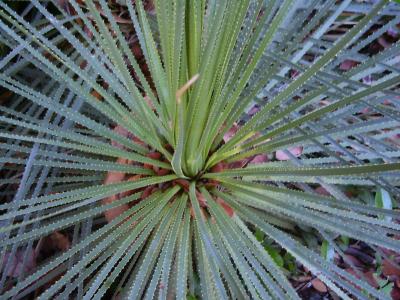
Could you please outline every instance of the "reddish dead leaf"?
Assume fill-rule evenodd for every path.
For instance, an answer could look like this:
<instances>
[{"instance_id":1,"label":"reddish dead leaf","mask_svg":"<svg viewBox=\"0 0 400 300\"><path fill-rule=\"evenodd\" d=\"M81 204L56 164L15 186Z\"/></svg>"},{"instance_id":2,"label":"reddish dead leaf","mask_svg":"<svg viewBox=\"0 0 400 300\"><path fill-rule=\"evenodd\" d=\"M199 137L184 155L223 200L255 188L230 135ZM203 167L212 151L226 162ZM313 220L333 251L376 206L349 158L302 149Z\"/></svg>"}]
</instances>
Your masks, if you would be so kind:
<instances>
[{"instance_id":1,"label":"reddish dead leaf","mask_svg":"<svg viewBox=\"0 0 400 300\"><path fill-rule=\"evenodd\" d=\"M174 186L177 185L181 186L184 190L184 191L188 192L189 190L189 185L190 185L189 181L188 181L184 179L177 179L173 181L173 184Z\"/></svg>"},{"instance_id":2,"label":"reddish dead leaf","mask_svg":"<svg viewBox=\"0 0 400 300\"><path fill-rule=\"evenodd\" d=\"M238 127L237 123L234 123L232 127L225 133L223 139L226 144L236 133L239 129L239 125Z\"/></svg>"},{"instance_id":3,"label":"reddish dead leaf","mask_svg":"<svg viewBox=\"0 0 400 300\"><path fill-rule=\"evenodd\" d=\"M225 167L224 164L225 163L220 162L218 163L211 168L211 172L215 173L223 171Z\"/></svg>"},{"instance_id":4,"label":"reddish dead leaf","mask_svg":"<svg viewBox=\"0 0 400 300\"><path fill-rule=\"evenodd\" d=\"M365 84L370 85L372 84L372 76L370 75L368 75L362 78L362 82Z\"/></svg>"},{"instance_id":5,"label":"reddish dead leaf","mask_svg":"<svg viewBox=\"0 0 400 300\"><path fill-rule=\"evenodd\" d=\"M387 48L391 46L391 43L387 41L384 37L380 37L378 38L378 42L383 48Z\"/></svg>"},{"instance_id":6,"label":"reddish dead leaf","mask_svg":"<svg viewBox=\"0 0 400 300\"><path fill-rule=\"evenodd\" d=\"M200 192L196 191L196 196L200 206L203 207L207 207L207 200L205 198Z\"/></svg>"},{"instance_id":7,"label":"reddish dead leaf","mask_svg":"<svg viewBox=\"0 0 400 300\"><path fill-rule=\"evenodd\" d=\"M375 288L379 288L379 285L373 274L374 274L374 270L369 270L369 271L362 273L364 274L366 279L369 284Z\"/></svg>"},{"instance_id":8,"label":"reddish dead leaf","mask_svg":"<svg viewBox=\"0 0 400 300\"><path fill-rule=\"evenodd\" d=\"M80 68L83 69L85 69L87 65L87 61L86 60L84 61L80 64Z\"/></svg>"},{"instance_id":9,"label":"reddish dead leaf","mask_svg":"<svg viewBox=\"0 0 400 300\"><path fill-rule=\"evenodd\" d=\"M320 101L319 102L320 106L326 106L330 104L331 102L327 100L322 100Z\"/></svg>"},{"instance_id":10,"label":"reddish dead leaf","mask_svg":"<svg viewBox=\"0 0 400 300\"><path fill-rule=\"evenodd\" d=\"M268 155L264 154L260 154L255 156L254 155L254 159L253 157L252 160L248 163L251 164L260 164L268 161Z\"/></svg>"},{"instance_id":11,"label":"reddish dead leaf","mask_svg":"<svg viewBox=\"0 0 400 300\"><path fill-rule=\"evenodd\" d=\"M72 16L77 14L77 13L73 7L74 6L70 5L68 0L59 0L57 1L60 7L67 13ZM78 3L81 1L77 1ZM78 20L80 20L79 18Z\"/></svg>"},{"instance_id":12,"label":"reddish dead leaf","mask_svg":"<svg viewBox=\"0 0 400 300\"><path fill-rule=\"evenodd\" d=\"M65 10L66 10L66 9L68 5L69 4L67 0L59 0L57 1L59 6Z\"/></svg>"},{"instance_id":13,"label":"reddish dead leaf","mask_svg":"<svg viewBox=\"0 0 400 300\"><path fill-rule=\"evenodd\" d=\"M223 171L225 168L225 164L221 162L219 162L211 168L211 172L216 173ZM211 187L216 186L219 184L218 180L212 179L210 179L206 184L207 187Z\"/></svg>"},{"instance_id":14,"label":"reddish dead leaf","mask_svg":"<svg viewBox=\"0 0 400 300\"><path fill-rule=\"evenodd\" d=\"M113 19L118 23L123 24L132 24L132 20L130 18L128 19L121 17L120 16L116 14L111 14L113 15ZM100 4L96 3L95 2L96 7L99 12L103 17L107 17L107 16L104 12Z\"/></svg>"},{"instance_id":15,"label":"reddish dead leaf","mask_svg":"<svg viewBox=\"0 0 400 300\"><path fill-rule=\"evenodd\" d=\"M36 267L36 262L37 254L35 251L35 249L31 248L32 249L28 249L26 265L22 269L25 252L25 248L24 250L17 250L13 259L10 256L11 252L6 252L3 261L3 267L7 264L6 262L10 259L12 259L12 264L7 271L6 275L10 277L17 278L20 274L25 273L29 273L33 271Z\"/></svg>"},{"instance_id":16,"label":"reddish dead leaf","mask_svg":"<svg viewBox=\"0 0 400 300\"><path fill-rule=\"evenodd\" d=\"M192 206L190 206L190 214L193 219L195 218L195 214L194 210Z\"/></svg>"},{"instance_id":17,"label":"reddish dead leaf","mask_svg":"<svg viewBox=\"0 0 400 300\"><path fill-rule=\"evenodd\" d=\"M91 39L93 38L93 32L86 26L84 26L84 31L87 36Z\"/></svg>"},{"instance_id":18,"label":"reddish dead leaf","mask_svg":"<svg viewBox=\"0 0 400 300\"><path fill-rule=\"evenodd\" d=\"M316 278L312 280L311 283L314 289L321 293L325 293L327 292L327 288L325 284L318 278Z\"/></svg>"},{"instance_id":19,"label":"reddish dead leaf","mask_svg":"<svg viewBox=\"0 0 400 300\"><path fill-rule=\"evenodd\" d=\"M374 261L374 257L366 252L364 249L357 247L357 245L353 245L349 247L343 252L347 255L349 255L358 259L364 266L367 265L372 265Z\"/></svg>"},{"instance_id":20,"label":"reddish dead leaf","mask_svg":"<svg viewBox=\"0 0 400 300\"><path fill-rule=\"evenodd\" d=\"M153 186L149 186L145 188L141 196L141 199L145 199L146 198L156 191L157 189L157 187Z\"/></svg>"},{"instance_id":21,"label":"reddish dead leaf","mask_svg":"<svg viewBox=\"0 0 400 300\"><path fill-rule=\"evenodd\" d=\"M107 222L110 222L117 217L130 208L128 204L124 204L122 205L121 205L105 211L104 213L105 219L106 217ZM104 181L104 184L108 184L115 183L123 181L125 177L125 173L119 172L108 172L106 177ZM120 198L120 194L116 194L106 198L102 200L102 204L110 204L116 201ZM116 163L127 164L128 160L122 158L118 158Z\"/></svg>"},{"instance_id":22,"label":"reddish dead leaf","mask_svg":"<svg viewBox=\"0 0 400 300\"><path fill-rule=\"evenodd\" d=\"M113 131L122 136L125 137L132 139L135 142L133 134L128 131L128 130L123 127L119 125L117 125L113 130ZM124 149L124 146L117 142L113 140L111 142L112 146L113 146L120 149Z\"/></svg>"},{"instance_id":23,"label":"reddish dead leaf","mask_svg":"<svg viewBox=\"0 0 400 300\"><path fill-rule=\"evenodd\" d=\"M398 30L397 32L396 28L391 27L387 30L387 34L391 37L396 38L398 35Z\"/></svg>"},{"instance_id":24,"label":"reddish dead leaf","mask_svg":"<svg viewBox=\"0 0 400 300\"><path fill-rule=\"evenodd\" d=\"M235 161L231 163L228 164L228 167L229 169L240 168L244 167L249 161L249 159L242 159L244 160Z\"/></svg>"},{"instance_id":25,"label":"reddish dead leaf","mask_svg":"<svg viewBox=\"0 0 400 300\"><path fill-rule=\"evenodd\" d=\"M312 277L310 276L301 276L294 278L297 280L295 281L302 282L306 282L310 281Z\"/></svg>"},{"instance_id":26,"label":"reddish dead leaf","mask_svg":"<svg viewBox=\"0 0 400 300\"><path fill-rule=\"evenodd\" d=\"M151 152L146 155L146 156L152 159L156 160L160 160L162 156L161 153L157 152ZM144 168L149 169L153 169L157 172L158 171L158 167L152 165L147 163L145 163L144 166Z\"/></svg>"},{"instance_id":27,"label":"reddish dead leaf","mask_svg":"<svg viewBox=\"0 0 400 300\"><path fill-rule=\"evenodd\" d=\"M131 138L132 140L133 141L137 144L143 146L146 144L141 140L138 138L134 136Z\"/></svg>"},{"instance_id":28,"label":"reddish dead leaf","mask_svg":"<svg viewBox=\"0 0 400 300\"><path fill-rule=\"evenodd\" d=\"M383 266L382 271L383 275L388 276L393 276L400 279L400 266L394 262L390 262L389 260L385 259L383 261Z\"/></svg>"},{"instance_id":29,"label":"reddish dead leaf","mask_svg":"<svg viewBox=\"0 0 400 300\"><path fill-rule=\"evenodd\" d=\"M321 186L315 189L315 191L316 193L321 195L330 196L330 193L323 187Z\"/></svg>"},{"instance_id":30,"label":"reddish dead leaf","mask_svg":"<svg viewBox=\"0 0 400 300\"><path fill-rule=\"evenodd\" d=\"M219 198L217 198L216 202L223 208L229 217L233 217L234 213L234 212L233 208L228 205L223 199Z\"/></svg>"},{"instance_id":31,"label":"reddish dead leaf","mask_svg":"<svg viewBox=\"0 0 400 300\"><path fill-rule=\"evenodd\" d=\"M156 170L156 174L159 176L163 176L169 174L171 171L167 169L159 168L160 169Z\"/></svg>"},{"instance_id":32,"label":"reddish dead leaf","mask_svg":"<svg viewBox=\"0 0 400 300\"><path fill-rule=\"evenodd\" d=\"M110 222L129 209L129 205L128 204L124 204L107 210L104 213L105 219L106 217L107 222ZM110 204L118 200L119 199L116 194L107 198L102 201L102 204Z\"/></svg>"},{"instance_id":33,"label":"reddish dead leaf","mask_svg":"<svg viewBox=\"0 0 400 300\"><path fill-rule=\"evenodd\" d=\"M298 157L302 154L303 150L303 147L301 146L297 146L299 147L295 147L287 149L290 153L296 157ZM280 150L276 151L276 159L281 161L285 161L290 159L290 158L283 150Z\"/></svg>"},{"instance_id":34,"label":"reddish dead leaf","mask_svg":"<svg viewBox=\"0 0 400 300\"><path fill-rule=\"evenodd\" d=\"M352 60L345 60L340 64L339 69L342 70L347 71L351 69L359 64L359 62Z\"/></svg>"},{"instance_id":35,"label":"reddish dead leaf","mask_svg":"<svg viewBox=\"0 0 400 300\"><path fill-rule=\"evenodd\" d=\"M369 113L371 110L370 108L366 107L364 108L360 111L360 113L365 114Z\"/></svg>"},{"instance_id":36,"label":"reddish dead leaf","mask_svg":"<svg viewBox=\"0 0 400 300\"><path fill-rule=\"evenodd\" d=\"M57 231L54 231L50 236L50 238L52 242L54 247L61 251L64 251L70 248L70 242L67 236Z\"/></svg>"},{"instance_id":37,"label":"reddish dead leaf","mask_svg":"<svg viewBox=\"0 0 400 300\"><path fill-rule=\"evenodd\" d=\"M379 288L379 284L378 283L373 275L374 274L374 270L370 270L366 272L363 272L363 278L359 278L361 277L353 270L354 269L348 268L344 270L348 271L347 272L362 280L367 282L370 285L375 288ZM359 287L355 285L357 288L361 288Z\"/></svg>"},{"instance_id":38,"label":"reddish dead leaf","mask_svg":"<svg viewBox=\"0 0 400 300\"><path fill-rule=\"evenodd\" d=\"M147 169L152 170L153 169L153 165L146 163L144 163L143 166L146 170Z\"/></svg>"},{"instance_id":39,"label":"reddish dead leaf","mask_svg":"<svg viewBox=\"0 0 400 300\"><path fill-rule=\"evenodd\" d=\"M141 59L143 57L143 53L141 48L139 44L137 43L136 43L132 46L132 50L133 54L134 55L136 59Z\"/></svg>"},{"instance_id":40,"label":"reddish dead leaf","mask_svg":"<svg viewBox=\"0 0 400 300\"><path fill-rule=\"evenodd\" d=\"M395 300L400 300L400 288L396 286L394 286L391 292L391 294L390 294L392 299Z\"/></svg>"},{"instance_id":41,"label":"reddish dead leaf","mask_svg":"<svg viewBox=\"0 0 400 300\"><path fill-rule=\"evenodd\" d=\"M248 112L249 115L252 116L257 113L260 109L257 105L254 105Z\"/></svg>"},{"instance_id":42,"label":"reddish dead leaf","mask_svg":"<svg viewBox=\"0 0 400 300\"><path fill-rule=\"evenodd\" d=\"M119 193L117 197L119 199L120 199L128 196L133 194L134 193L138 191L139 190L136 189L132 190L126 191L122 193ZM126 181L135 181L141 178L143 176L141 175L134 175L132 176L127 179L124 180Z\"/></svg>"},{"instance_id":43,"label":"reddish dead leaf","mask_svg":"<svg viewBox=\"0 0 400 300\"><path fill-rule=\"evenodd\" d=\"M347 254L343 255L345 256L346 260L351 262L355 267L364 267L364 263L362 262L357 258L352 255Z\"/></svg>"},{"instance_id":44,"label":"reddish dead leaf","mask_svg":"<svg viewBox=\"0 0 400 300\"><path fill-rule=\"evenodd\" d=\"M104 184L108 184L115 183L119 182L123 180L125 176L125 173L119 172L108 172L108 173L105 179ZM127 164L127 160L122 158L118 158L116 162L116 163L121 164Z\"/></svg>"},{"instance_id":45,"label":"reddish dead leaf","mask_svg":"<svg viewBox=\"0 0 400 300\"><path fill-rule=\"evenodd\" d=\"M146 1L144 5L145 10L149 12L150 14L154 11L155 7L153 1L154 0L148 0L150 1Z\"/></svg>"},{"instance_id":46,"label":"reddish dead leaf","mask_svg":"<svg viewBox=\"0 0 400 300\"><path fill-rule=\"evenodd\" d=\"M0 103L2 104L6 101L12 97L13 93L10 91L6 91L1 94L0 95Z\"/></svg>"},{"instance_id":47,"label":"reddish dead leaf","mask_svg":"<svg viewBox=\"0 0 400 300\"><path fill-rule=\"evenodd\" d=\"M149 107L150 107L154 112L155 108L151 99L146 95L145 97L144 95L144 99Z\"/></svg>"},{"instance_id":48,"label":"reddish dead leaf","mask_svg":"<svg viewBox=\"0 0 400 300\"><path fill-rule=\"evenodd\" d=\"M95 97L96 99L101 100L102 100L102 95L101 97L100 93L95 90L94 89L91 93L91 95Z\"/></svg>"},{"instance_id":49,"label":"reddish dead leaf","mask_svg":"<svg viewBox=\"0 0 400 300\"><path fill-rule=\"evenodd\" d=\"M208 181L204 183L204 185L206 188L210 188L217 187L219 184L220 183L216 180L208 180Z\"/></svg>"},{"instance_id":50,"label":"reddish dead leaf","mask_svg":"<svg viewBox=\"0 0 400 300\"><path fill-rule=\"evenodd\" d=\"M164 148L171 153L174 152L174 148L169 144L166 144L162 146L164 147Z\"/></svg>"},{"instance_id":51,"label":"reddish dead leaf","mask_svg":"<svg viewBox=\"0 0 400 300\"><path fill-rule=\"evenodd\" d=\"M204 210L201 206L200 209L200 213L203 220L206 220L206 218ZM193 219L195 219L195 213L193 208L191 205L190 210L190 214Z\"/></svg>"},{"instance_id":52,"label":"reddish dead leaf","mask_svg":"<svg viewBox=\"0 0 400 300\"><path fill-rule=\"evenodd\" d=\"M141 175L134 175L130 177L126 180L129 181L135 181L141 178L143 176Z\"/></svg>"},{"instance_id":53,"label":"reddish dead leaf","mask_svg":"<svg viewBox=\"0 0 400 300\"><path fill-rule=\"evenodd\" d=\"M386 99L386 100L383 101L384 106L385 105L387 105L391 106L392 104L392 102L391 101Z\"/></svg>"},{"instance_id":54,"label":"reddish dead leaf","mask_svg":"<svg viewBox=\"0 0 400 300\"><path fill-rule=\"evenodd\" d=\"M156 152L151 152L146 155L146 156L152 159L156 160L160 160L162 155L160 154L162 153ZM153 169L157 172L158 171L158 167L156 167L150 164L146 163L144 164L144 168L149 169Z\"/></svg>"},{"instance_id":55,"label":"reddish dead leaf","mask_svg":"<svg viewBox=\"0 0 400 300\"><path fill-rule=\"evenodd\" d=\"M290 75L291 79L293 79L297 77L297 76L301 73L297 70L292 69L291 71L290 69Z\"/></svg>"}]
</instances>

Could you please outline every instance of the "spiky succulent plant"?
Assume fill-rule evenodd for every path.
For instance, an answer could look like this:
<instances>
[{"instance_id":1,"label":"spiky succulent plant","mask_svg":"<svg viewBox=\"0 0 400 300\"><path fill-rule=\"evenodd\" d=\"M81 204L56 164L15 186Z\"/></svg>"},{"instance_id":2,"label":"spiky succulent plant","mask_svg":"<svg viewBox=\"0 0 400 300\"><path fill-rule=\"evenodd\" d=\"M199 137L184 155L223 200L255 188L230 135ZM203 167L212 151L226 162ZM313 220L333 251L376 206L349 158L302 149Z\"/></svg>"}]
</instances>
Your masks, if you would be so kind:
<instances>
[{"instance_id":1,"label":"spiky succulent plant","mask_svg":"<svg viewBox=\"0 0 400 300\"><path fill-rule=\"evenodd\" d=\"M342 236L367 243L378 255L400 249L397 203L400 183L399 122L400 43L387 44L374 54L364 50L400 21L400 5L385 0L373 1L223 0L156 0L154 13L146 13L141 0L124 2L141 48L141 54L132 50L106 1L69 1L69 11L57 6L59 2L32 0L22 12L17 13L4 2L0 2L0 42L8 47L0 61L0 85L5 88L0 99L1 199L1 299L18 299L40 289L39 299L61 298L95 299L117 297L129 299L184 299L189 295L207 299L299 299L285 271L253 233L263 232L262 238L289 254L343 299L386 299L387 295L366 283L361 272L349 273L335 264L326 248L346 260L338 239ZM70 248L28 272L29 258L43 243L44 237L61 230L72 233ZM306 244L298 233L304 229L324 244L325 253ZM348 193L349 188L380 195L376 203ZM13 272L17 259L20 272Z\"/></svg>"}]
</instances>

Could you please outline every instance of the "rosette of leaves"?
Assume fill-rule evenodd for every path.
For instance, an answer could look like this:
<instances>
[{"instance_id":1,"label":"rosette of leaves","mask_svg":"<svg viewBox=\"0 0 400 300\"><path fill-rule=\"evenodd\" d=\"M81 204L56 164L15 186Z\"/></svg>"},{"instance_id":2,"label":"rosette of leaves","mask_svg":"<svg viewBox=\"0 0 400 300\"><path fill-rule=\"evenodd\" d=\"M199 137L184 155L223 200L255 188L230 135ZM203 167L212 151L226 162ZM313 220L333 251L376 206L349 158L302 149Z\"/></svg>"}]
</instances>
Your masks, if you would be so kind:
<instances>
[{"instance_id":1,"label":"rosette of leaves","mask_svg":"<svg viewBox=\"0 0 400 300\"><path fill-rule=\"evenodd\" d=\"M360 273L350 274L298 238L298 228L308 228L324 240L324 246L345 259L337 239L341 236L363 241L376 251L400 249L397 203L365 201L345 191L350 186L365 191L382 191L393 196L399 195L399 42L395 42L373 55L364 51L369 45L399 23L399 5L385 0L362 4L348 0L340 1L183 0L155 1L155 15L147 15L141 0L125 2L151 76L145 76L105 1L86 1L82 7L74 0L68 1L77 14L70 15L53 3L32 0L24 12L16 14L4 1L0 3L0 39L8 48L0 63L0 85L4 87L1 107L1 241L2 299L19 299L41 288L39 299L60 298L95 299L117 297L132 299L183 299L189 295L207 299L299 299L283 270L253 235L260 232L318 277L331 291L344 299L385 299L387 295L369 285ZM71 248L44 262L29 274L22 272L5 288L17 250L22 264L27 264L29 253L45 237L58 230L71 233ZM350 59L354 62L346 71L339 66ZM343 23L346 31L336 31Z\"/></svg>"}]
</instances>

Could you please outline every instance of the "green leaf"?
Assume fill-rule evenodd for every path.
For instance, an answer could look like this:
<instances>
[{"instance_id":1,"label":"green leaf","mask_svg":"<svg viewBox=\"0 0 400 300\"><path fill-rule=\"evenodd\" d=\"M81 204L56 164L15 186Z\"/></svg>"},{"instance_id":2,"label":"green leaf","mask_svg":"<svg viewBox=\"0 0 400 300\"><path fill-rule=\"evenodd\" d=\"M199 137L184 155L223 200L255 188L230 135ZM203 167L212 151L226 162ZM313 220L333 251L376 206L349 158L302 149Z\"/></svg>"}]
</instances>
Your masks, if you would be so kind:
<instances>
[{"instance_id":1,"label":"green leaf","mask_svg":"<svg viewBox=\"0 0 400 300\"><path fill-rule=\"evenodd\" d=\"M381 189L378 190L375 195L375 203L376 207L385 209L390 210L393 208L392 204L392 200L389 193L385 190L381 188ZM379 216L379 217L390 221L392 219L389 217Z\"/></svg>"},{"instance_id":2,"label":"green leaf","mask_svg":"<svg viewBox=\"0 0 400 300\"><path fill-rule=\"evenodd\" d=\"M268 245L265 245L264 247L265 249L269 254L275 262L279 267L283 267L284 265L284 260L277 250L272 247Z\"/></svg>"},{"instance_id":3,"label":"green leaf","mask_svg":"<svg viewBox=\"0 0 400 300\"><path fill-rule=\"evenodd\" d=\"M256 238L259 242L263 242L265 237L265 235L262 231L257 228L255 232L255 236Z\"/></svg>"},{"instance_id":4,"label":"green leaf","mask_svg":"<svg viewBox=\"0 0 400 300\"><path fill-rule=\"evenodd\" d=\"M328 241L324 240L322 243L321 248L321 256L327 260L329 261L333 261L334 257L334 253L335 253L333 248Z\"/></svg>"}]
</instances>

